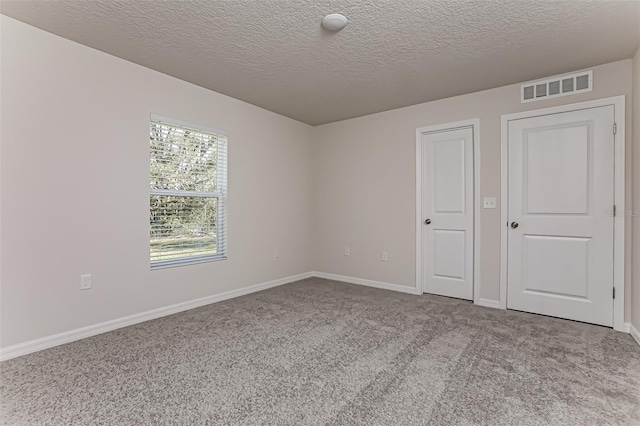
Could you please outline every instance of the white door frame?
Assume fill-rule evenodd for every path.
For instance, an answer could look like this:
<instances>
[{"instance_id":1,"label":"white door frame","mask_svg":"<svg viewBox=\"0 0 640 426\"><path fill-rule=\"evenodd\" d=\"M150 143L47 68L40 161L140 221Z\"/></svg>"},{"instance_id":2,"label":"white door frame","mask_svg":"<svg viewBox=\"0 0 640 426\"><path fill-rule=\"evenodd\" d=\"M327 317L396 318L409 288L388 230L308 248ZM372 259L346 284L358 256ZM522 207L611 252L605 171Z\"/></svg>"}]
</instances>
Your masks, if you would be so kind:
<instances>
[{"instance_id":1,"label":"white door frame","mask_svg":"<svg viewBox=\"0 0 640 426\"><path fill-rule=\"evenodd\" d=\"M474 217L473 224L474 228L473 237L473 299L475 304L483 304L480 298L480 262L479 258L480 228L480 148L480 122L479 118L418 128L416 130L416 232L416 294L423 294L422 281L423 264L422 251L422 219L422 134L440 132L465 128L471 128L473 135L473 177L474 183L473 187ZM488 306L494 307L490 301Z\"/></svg>"},{"instance_id":2,"label":"white door frame","mask_svg":"<svg viewBox=\"0 0 640 426\"><path fill-rule=\"evenodd\" d=\"M613 328L618 331L625 331L624 324L624 293L625 286L624 279L625 245L625 104L625 95L613 97L511 114L501 115L501 246L500 269L500 295L499 306L502 310L507 308L507 276L508 270L507 259L508 229L506 225L508 220L508 125L511 120L534 117L612 105L614 109L614 121L617 126L617 131L614 137L614 179L615 183L614 202L619 213L614 218L614 275L612 284L615 289Z\"/></svg>"}]
</instances>

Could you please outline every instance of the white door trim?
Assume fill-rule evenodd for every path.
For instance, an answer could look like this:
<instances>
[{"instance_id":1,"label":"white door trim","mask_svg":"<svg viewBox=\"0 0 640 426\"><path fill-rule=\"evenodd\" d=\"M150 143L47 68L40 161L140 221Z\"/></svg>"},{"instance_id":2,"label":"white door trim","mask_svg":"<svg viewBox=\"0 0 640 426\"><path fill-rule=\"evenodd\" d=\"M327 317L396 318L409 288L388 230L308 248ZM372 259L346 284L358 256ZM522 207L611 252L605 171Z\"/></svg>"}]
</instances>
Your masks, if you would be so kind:
<instances>
[{"instance_id":1,"label":"white door trim","mask_svg":"<svg viewBox=\"0 0 640 426\"><path fill-rule=\"evenodd\" d=\"M477 305L480 301L480 261L479 256L480 230L480 123L479 118L423 127L416 129L416 229L416 267L415 286L417 294L423 294L422 283L423 260L422 255L422 145L422 134L454 130L462 128L472 128L473 136L473 177L474 183L473 187L474 217L473 224L474 228L473 259L473 300Z\"/></svg>"},{"instance_id":2,"label":"white door trim","mask_svg":"<svg viewBox=\"0 0 640 426\"><path fill-rule=\"evenodd\" d=\"M614 219L614 270L613 285L616 290L616 296L614 300L614 315L613 328L618 331L624 331L624 298L625 225L625 95L608 98L510 114L501 115L501 224L500 291L499 305L501 309L507 309L507 243L508 229L506 225L508 220L508 123L512 120L606 106L614 106L614 119L617 126L617 132L614 137L615 151L614 177L615 185L614 202L619 213Z\"/></svg>"}]
</instances>

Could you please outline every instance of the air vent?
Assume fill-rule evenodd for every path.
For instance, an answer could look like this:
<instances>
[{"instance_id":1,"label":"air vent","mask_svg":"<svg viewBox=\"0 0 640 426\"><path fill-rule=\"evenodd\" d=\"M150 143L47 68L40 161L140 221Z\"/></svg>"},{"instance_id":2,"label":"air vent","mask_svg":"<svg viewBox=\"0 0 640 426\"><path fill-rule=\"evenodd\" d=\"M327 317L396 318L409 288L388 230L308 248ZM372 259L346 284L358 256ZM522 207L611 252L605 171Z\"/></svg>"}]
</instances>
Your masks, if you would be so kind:
<instances>
[{"instance_id":1,"label":"air vent","mask_svg":"<svg viewBox=\"0 0 640 426\"><path fill-rule=\"evenodd\" d=\"M593 87L593 73L591 69L590 71L582 72L570 75L558 76L543 80L525 83L521 85L521 103L529 102L564 96L571 95L579 93L592 91Z\"/></svg>"}]
</instances>

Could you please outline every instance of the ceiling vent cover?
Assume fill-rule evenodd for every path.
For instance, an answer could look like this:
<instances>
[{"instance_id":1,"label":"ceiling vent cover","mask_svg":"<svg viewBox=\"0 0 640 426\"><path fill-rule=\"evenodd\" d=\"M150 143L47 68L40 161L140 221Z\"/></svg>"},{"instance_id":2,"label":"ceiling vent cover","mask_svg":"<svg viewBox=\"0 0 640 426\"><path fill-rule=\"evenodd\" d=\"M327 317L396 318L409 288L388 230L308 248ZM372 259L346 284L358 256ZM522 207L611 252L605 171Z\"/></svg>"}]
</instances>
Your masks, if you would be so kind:
<instances>
[{"instance_id":1,"label":"ceiling vent cover","mask_svg":"<svg viewBox=\"0 0 640 426\"><path fill-rule=\"evenodd\" d=\"M525 83L521 85L521 103L529 102L564 96L593 91L593 70L567 75L553 77L548 79Z\"/></svg>"}]
</instances>

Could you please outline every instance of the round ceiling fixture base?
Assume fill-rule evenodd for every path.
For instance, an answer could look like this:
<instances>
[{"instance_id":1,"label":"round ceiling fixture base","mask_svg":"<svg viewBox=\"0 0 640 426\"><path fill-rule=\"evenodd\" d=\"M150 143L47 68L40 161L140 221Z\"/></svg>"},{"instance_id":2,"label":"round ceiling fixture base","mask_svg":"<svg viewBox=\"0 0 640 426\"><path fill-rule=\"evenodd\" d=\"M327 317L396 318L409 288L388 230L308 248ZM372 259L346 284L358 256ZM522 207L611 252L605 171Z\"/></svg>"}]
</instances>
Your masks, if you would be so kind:
<instances>
[{"instance_id":1,"label":"round ceiling fixture base","mask_svg":"<svg viewBox=\"0 0 640 426\"><path fill-rule=\"evenodd\" d=\"M329 14L322 19L322 25L325 29L329 31L336 32L341 30L347 25L348 21L346 17L340 14Z\"/></svg>"}]
</instances>

